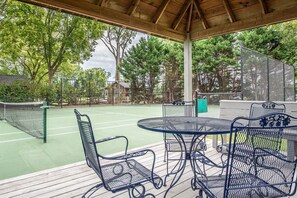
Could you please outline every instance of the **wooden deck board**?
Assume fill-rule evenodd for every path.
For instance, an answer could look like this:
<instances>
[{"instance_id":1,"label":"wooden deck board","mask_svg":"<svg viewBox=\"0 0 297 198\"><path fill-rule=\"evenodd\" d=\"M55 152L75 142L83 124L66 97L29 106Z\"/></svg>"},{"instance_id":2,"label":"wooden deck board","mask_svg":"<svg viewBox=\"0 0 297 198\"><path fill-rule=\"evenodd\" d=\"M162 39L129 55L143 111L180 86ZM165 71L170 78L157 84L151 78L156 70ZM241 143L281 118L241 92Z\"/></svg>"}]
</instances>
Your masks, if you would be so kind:
<instances>
[{"instance_id":1,"label":"wooden deck board","mask_svg":"<svg viewBox=\"0 0 297 198\"><path fill-rule=\"evenodd\" d=\"M0 197L54 197L81 197L82 194L100 181L96 174L83 162L73 164L64 166L17 177L0 181ZM185 196L183 192L187 192L187 197L194 197L197 192L193 192L190 186L190 179L193 175L188 162L187 167L182 177L179 182L168 195L168 197L180 197ZM166 163L163 161L164 157L164 146L163 142L148 146L156 153L156 159L155 170L163 179L166 174ZM128 197L127 191L120 192L115 194L107 191L104 188L100 188L93 196L112 197ZM157 191L152 184L148 183L146 186L148 192L154 193L158 197L163 197L167 188L168 187L163 187ZM140 160L143 164L149 160L145 158ZM175 162L170 162L170 168L172 168ZM167 184L170 184L172 177L167 180ZM132 149L134 150L140 150L139 149ZM176 153L177 157L178 153Z\"/></svg>"},{"instance_id":2,"label":"wooden deck board","mask_svg":"<svg viewBox=\"0 0 297 198\"><path fill-rule=\"evenodd\" d=\"M96 184L100 182L98 176L87 166L85 162L80 162L72 164L30 174L8 179L0 181L0 198L16 197L14 198L23 197L53 197L57 198L72 197L81 197L83 193ZM194 176L189 163L187 163L187 166L182 176L176 186L169 191L167 197L181 198L188 197L186 198L196 197L199 191L193 191L191 187L191 178ZM163 161L164 157L164 146L163 142L151 145L142 148L151 148L156 154L155 172L164 179L166 173L166 162ZM116 194L106 191L103 187L94 193L94 197L105 197L124 198L129 197L127 191L117 192ZM158 197L163 197L173 177L172 175L167 181L167 187L163 186L160 190L155 189L151 183L146 183L146 188L147 192L155 194ZM215 150L211 148L210 141L208 141L209 145L208 144L207 156L211 156L216 161L220 159L219 156ZM143 158L139 161L142 163L147 163L150 159ZM170 162L170 168L173 168L175 162ZM213 170L208 170L207 174L213 174ZM142 149L138 148L131 151Z\"/></svg>"}]
</instances>

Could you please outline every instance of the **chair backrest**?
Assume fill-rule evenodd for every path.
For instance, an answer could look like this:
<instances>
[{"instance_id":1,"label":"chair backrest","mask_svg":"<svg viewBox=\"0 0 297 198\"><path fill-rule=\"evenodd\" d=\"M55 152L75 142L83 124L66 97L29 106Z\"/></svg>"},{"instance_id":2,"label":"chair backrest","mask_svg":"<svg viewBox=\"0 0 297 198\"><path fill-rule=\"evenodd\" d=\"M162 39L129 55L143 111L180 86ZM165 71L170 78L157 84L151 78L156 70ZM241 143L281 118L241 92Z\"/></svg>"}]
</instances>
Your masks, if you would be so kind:
<instances>
[{"instance_id":1,"label":"chair backrest","mask_svg":"<svg viewBox=\"0 0 297 198\"><path fill-rule=\"evenodd\" d=\"M74 111L76 116L79 129L83 147L86 161L89 167L91 167L97 174L101 179L103 179L101 171L101 168L98 154L96 146L95 140L91 123L89 116L85 114L80 114L80 112L79 111L75 109Z\"/></svg>"},{"instance_id":2,"label":"chair backrest","mask_svg":"<svg viewBox=\"0 0 297 198\"><path fill-rule=\"evenodd\" d=\"M195 116L195 104L192 103L194 102L174 102L171 104L163 104L162 107L162 111L163 117L178 116L191 116L191 117Z\"/></svg>"},{"instance_id":3,"label":"chair backrest","mask_svg":"<svg viewBox=\"0 0 297 198\"><path fill-rule=\"evenodd\" d=\"M229 150L228 155L225 188L225 197L237 197L250 195L248 197L271 197L288 196L295 193L296 183L296 160L289 162L283 152L279 152L277 147L280 142L282 142L282 134L284 130L289 130L297 127L296 122L297 118L291 116L283 113L272 113L256 118L236 118L231 126L230 140ZM253 126L245 125L238 125L243 121L253 121ZM245 156L247 160L238 160L238 156ZM249 143L245 139L248 133L251 137Z\"/></svg>"},{"instance_id":4,"label":"chair backrest","mask_svg":"<svg viewBox=\"0 0 297 198\"><path fill-rule=\"evenodd\" d=\"M253 103L251 104L249 118L256 118L260 116L272 113L284 113L286 112L286 108L284 104L278 104L274 102L270 101L265 101L267 102L259 103ZM253 123L255 122L250 120L249 124L250 126L257 125L257 123Z\"/></svg>"}]
</instances>

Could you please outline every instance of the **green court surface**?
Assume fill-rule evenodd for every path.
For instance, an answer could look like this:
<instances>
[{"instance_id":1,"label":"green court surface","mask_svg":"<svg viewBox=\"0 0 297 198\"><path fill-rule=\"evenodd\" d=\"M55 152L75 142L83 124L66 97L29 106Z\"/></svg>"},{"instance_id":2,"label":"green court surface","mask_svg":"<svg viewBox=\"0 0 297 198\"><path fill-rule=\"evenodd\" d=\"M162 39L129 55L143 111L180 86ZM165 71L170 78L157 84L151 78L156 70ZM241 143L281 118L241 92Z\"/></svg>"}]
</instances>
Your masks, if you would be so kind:
<instances>
[{"instance_id":1,"label":"green court surface","mask_svg":"<svg viewBox=\"0 0 297 198\"><path fill-rule=\"evenodd\" d=\"M43 143L42 140L37 139L9 125L5 121L0 121L0 180L3 179L30 173L42 170L77 162L84 160L84 156L75 116L73 112L74 108L65 108L61 109L58 107L48 110L48 124L47 129L48 132L47 143ZM161 133L152 132L141 129L137 126L137 121L144 118L162 116L162 112L161 105L127 105L123 106L108 106L76 107L81 113L90 115L96 139L110 136L123 135L129 139L129 149L140 147L162 141L163 137ZM103 154L110 154L121 150L119 143L114 144L105 144L98 148ZM218 117L219 111L218 106L209 106L208 113L203 113L198 116L207 116Z\"/></svg>"}]
</instances>

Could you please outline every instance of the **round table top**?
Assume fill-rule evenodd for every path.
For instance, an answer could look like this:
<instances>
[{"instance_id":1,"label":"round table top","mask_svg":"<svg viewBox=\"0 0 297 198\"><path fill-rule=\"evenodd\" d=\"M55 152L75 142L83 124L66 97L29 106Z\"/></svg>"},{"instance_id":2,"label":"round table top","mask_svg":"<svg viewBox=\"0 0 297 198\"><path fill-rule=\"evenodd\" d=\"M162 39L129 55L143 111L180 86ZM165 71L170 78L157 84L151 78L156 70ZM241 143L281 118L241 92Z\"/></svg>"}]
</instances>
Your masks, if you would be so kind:
<instances>
[{"instance_id":1,"label":"round table top","mask_svg":"<svg viewBox=\"0 0 297 198\"><path fill-rule=\"evenodd\" d=\"M171 117L158 117L143 119L139 120L137 124L140 128L157 132L168 133L181 134L204 135L212 135L230 133L231 125L233 121L224 119L207 117L196 117L176 116Z\"/></svg>"}]
</instances>

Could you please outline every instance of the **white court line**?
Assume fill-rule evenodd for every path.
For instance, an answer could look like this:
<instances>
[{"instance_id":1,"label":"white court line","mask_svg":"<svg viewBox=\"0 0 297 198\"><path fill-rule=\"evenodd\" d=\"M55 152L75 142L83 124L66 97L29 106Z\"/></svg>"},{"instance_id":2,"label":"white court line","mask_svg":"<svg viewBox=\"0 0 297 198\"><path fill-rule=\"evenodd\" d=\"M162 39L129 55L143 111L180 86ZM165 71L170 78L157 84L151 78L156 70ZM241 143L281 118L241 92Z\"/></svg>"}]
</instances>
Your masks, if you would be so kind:
<instances>
[{"instance_id":1,"label":"white court line","mask_svg":"<svg viewBox=\"0 0 297 198\"><path fill-rule=\"evenodd\" d=\"M125 113L113 112L109 112L101 110L87 110L83 112L90 112L91 112L93 116L94 115L122 115L137 116L143 116L143 114L133 114ZM67 117L76 117L74 116L56 116L54 117L48 117L48 119L66 118ZM85 113L81 113L83 114Z\"/></svg>"},{"instance_id":2,"label":"white court line","mask_svg":"<svg viewBox=\"0 0 297 198\"><path fill-rule=\"evenodd\" d=\"M92 123L93 126L105 124L116 123L120 122L133 121L137 121L137 119L125 119L127 120L111 121L106 122L94 123L94 124ZM65 129L69 128L78 127L77 125L68 125L70 126L58 127L52 128L48 128L47 131L50 131L60 129ZM17 134L23 134L26 132L9 132L11 133L6 133L0 134L0 136L12 135Z\"/></svg>"},{"instance_id":3,"label":"white court line","mask_svg":"<svg viewBox=\"0 0 297 198\"><path fill-rule=\"evenodd\" d=\"M103 122L93 123L92 121L92 124L93 126L107 124L122 122L133 121L139 121L136 119L127 119L125 120L119 120L113 121ZM76 125L71 125L63 127L49 128L48 131L52 130L61 129L67 128L78 127L77 123Z\"/></svg>"},{"instance_id":4,"label":"white court line","mask_svg":"<svg viewBox=\"0 0 297 198\"><path fill-rule=\"evenodd\" d=\"M0 144L5 143L15 142L27 140L32 139L37 139L33 137L28 137L26 138L22 138L10 140L2 141L0 141ZM103 127L93 128L94 129L104 129L115 128L127 126L132 126L135 124L123 124L125 125L111 126L107 127ZM78 129L77 131L66 132L57 134L49 135L47 136L50 137L56 136L67 135L77 133L78 133Z\"/></svg>"},{"instance_id":5,"label":"white court line","mask_svg":"<svg viewBox=\"0 0 297 198\"><path fill-rule=\"evenodd\" d=\"M143 116L143 114L132 114L126 113L112 112L105 112L101 110L97 111L98 110L88 110L86 111L92 112L96 112L96 114L95 114L96 116L99 112L103 112L106 114L123 115L138 116ZM102 115L101 113L100 115Z\"/></svg>"}]
</instances>

